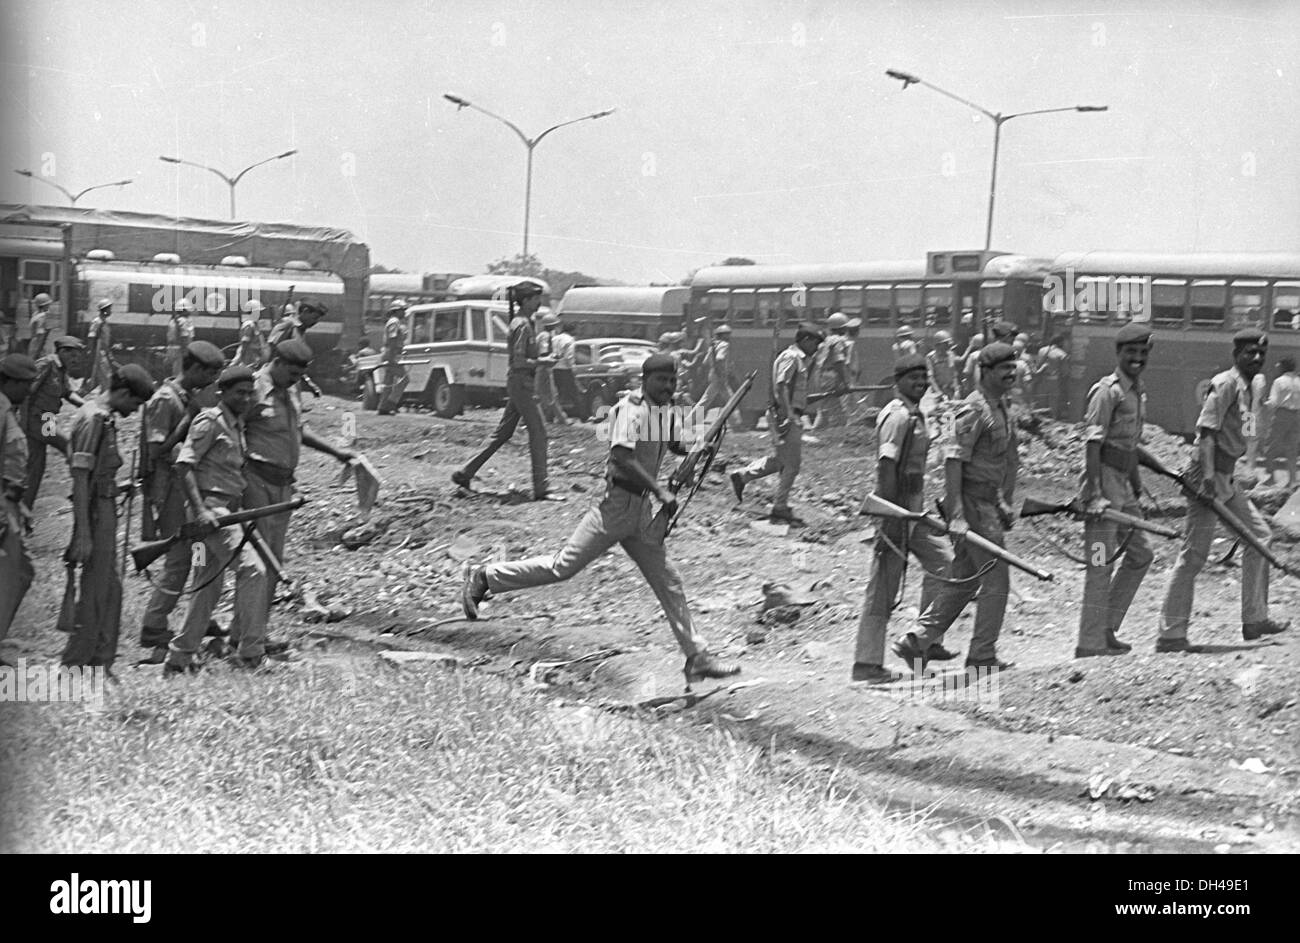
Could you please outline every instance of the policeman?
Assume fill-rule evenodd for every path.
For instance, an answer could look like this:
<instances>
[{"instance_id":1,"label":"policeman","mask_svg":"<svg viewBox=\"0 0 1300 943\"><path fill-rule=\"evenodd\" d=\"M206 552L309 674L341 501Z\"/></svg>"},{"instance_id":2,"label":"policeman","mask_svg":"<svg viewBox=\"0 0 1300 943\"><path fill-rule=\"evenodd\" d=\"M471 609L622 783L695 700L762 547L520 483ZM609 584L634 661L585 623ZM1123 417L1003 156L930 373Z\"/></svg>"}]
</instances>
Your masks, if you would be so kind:
<instances>
[{"instance_id":1,"label":"policeman","mask_svg":"<svg viewBox=\"0 0 1300 943\"><path fill-rule=\"evenodd\" d=\"M882 521L873 557L856 643L852 680L878 684L895 679L893 673L882 667L888 622L906 566L906 554L913 553L925 569L919 606L923 613L937 595L954 559L951 544L924 528L913 528L907 521ZM912 512L924 509L924 481L930 438L920 403L926 391L928 370L926 358L913 354L898 359L894 368L896 396L880 413L876 421L878 452L875 494ZM945 660L956 656L936 641L928 650L929 660Z\"/></svg>"},{"instance_id":2,"label":"policeman","mask_svg":"<svg viewBox=\"0 0 1300 943\"><path fill-rule=\"evenodd\" d=\"M312 359L312 349L303 340L288 340L277 345L273 360L254 373L254 400L245 417L246 467L242 507L251 509L292 500L294 482L303 445L341 461L349 462L356 458L355 453L337 448L308 429L302 417L301 397L297 387ZM285 545L292 512L286 512L258 519L255 527L278 561L284 561ZM231 644L242 643L246 622L237 608L230 630ZM271 598L269 582L260 606L262 613L269 613ZM267 653L277 654L287 648L285 643L266 644Z\"/></svg>"},{"instance_id":3,"label":"policeman","mask_svg":"<svg viewBox=\"0 0 1300 943\"><path fill-rule=\"evenodd\" d=\"M742 500L745 487L749 481L780 472L770 515L773 521L793 522L795 518L789 506L789 495L801 466L802 436L802 418L806 405L809 366L814 355L825 338L820 329L811 323L803 323L797 331L794 343L779 354L772 366L772 383L773 399L768 412L769 431L773 444L773 453L730 475L730 480L738 502Z\"/></svg>"},{"instance_id":4,"label":"policeman","mask_svg":"<svg viewBox=\"0 0 1300 943\"><path fill-rule=\"evenodd\" d=\"M49 314L49 309L52 303L51 297L48 293L40 292L32 300L36 309L30 320L30 339L28 349L28 355L32 360L37 362L49 353L48 342L51 332L51 328L48 322Z\"/></svg>"},{"instance_id":5,"label":"policeman","mask_svg":"<svg viewBox=\"0 0 1300 943\"><path fill-rule=\"evenodd\" d=\"M477 619L479 603L492 594L568 580L618 543L639 567L661 605L686 660L684 671L687 684L708 678L721 678L739 673L738 667L724 663L712 654L693 624L679 571L666 558L662 532L655 533L652 497L660 501L669 515L676 509L676 496L658 482L658 472L666 450L686 454L674 437L677 415L671 405L676 386L676 363L671 357L657 352L642 363L642 388L618 400L610 416L610 451L607 466L607 488L600 505L590 508L560 553L518 561L480 565L466 564L461 599L467 619Z\"/></svg>"},{"instance_id":6,"label":"policeman","mask_svg":"<svg viewBox=\"0 0 1300 943\"><path fill-rule=\"evenodd\" d=\"M735 392L731 380L730 353L730 337L733 329L727 324L723 323L714 329L714 340L706 357L707 377L707 386L696 409L699 416L707 417L708 411L716 407L720 408L726 404ZM731 423L734 429L742 428L739 409L732 413Z\"/></svg>"},{"instance_id":7,"label":"policeman","mask_svg":"<svg viewBox=\"0 0 1300 943\"><path fill-rule=\"evenodd\" d=\"M1246 452L1245 438L1257 412L1252 381L1262 372L1268 349L1268 337L1255 327L1238 331L1233 338L1234 367L1213 376L1197 422L1196 453L1187 476L1203 497L1220 499L1265 545L1271 540L1271 529L1254 504L1243 493L1256 483L1253 478L1239 482L1233 477L1236 463ZM1156 652L1199 651L1187 640L1196 577L1206 561L1218 518L1213 509L1202 501L1189 496L1183 544L1172 573L1162 611L1162 627L1156 643ZM1285 631L1290 626L1268 618L1269 563L1249 546L1243 546L1241 585L1242 635L1248 641Z\"/></svg>"},{"instance_id":8,"label":"policeman","mask_svg":"<svg viewBox=\"0 0 1300 943\"><path fill-rule=\"evenodd\" d=\"M112 335L109 319L112 312L112 300L102 298L97 304L97 317L89 324L88 335L90 346L90 367L89 382L81 391L84 397L98 389L109 389L110 381L116 369L116 363L111 353Z\"/></svg>"},{"instance_id":9,"label":"policeman","mask_svg":"<svg viewBox=\"0 0 1300 943\"><path fill-rule=\"evenodd\" d=\"M78 407L84 402L81 396L72 391L71 379L86 377L85 345L77 338L65 336L54 341L55 352L44 357L36 363L37 373L22 412L23 427L28 439L28 473L23 502L29 510L34 506L46 470L47 448L51 446L67 456L68 440L57 431L56 420L64 400Z\"/></svg>"},{"instance_id":10,"label":"policeman","mask_svg":"<svg viewBox=\"0 0 1300 943\"><path fill-rule=\"evenodd\" d=\"M1007 400L1016 376L1015 353L1009 344L994 342L979 351L980 386L961 402L954 418L955 437L946 454L946 489L945 512L956 544L951 583L946 584L921 615L915 631L896 641L892 650L910 666L924 666L930 657L927 650L938 641L978 592L977 614L965 666L995 672L1012 666L997 659L996 644L1003 622L1010 585L1008 564L961 540L969 529L1001 546L1016 517L1012 507L1019 463L1016 432Z\"/></svg>"},{"instance_id":11,"label":"policeman","mask_svg":"<svg viewBox=\"0 0 1300 943\"><path fill-rule=\"evenodd\" d=\"M163 381L145 406L141 426L142 477L143 499L154 522L152 535L146 534L146 540L173 537L190 517L187 511L185 486L174 463L200 407L196 396L216 381L226 363L222 351L210 342L191 342L182 357L180 373ZM192 557L191 547L184 541L173 544L165 557L161 576L157 579L143 616L140 640L142 647L152 650L148 663L162 663L171 637L167 619L178 603L190 572Z\"/></svg>"},{"instance_id":12,"label":"policeman","mask_svg":"<svg viewBox=\"0 0 1300 943\"><path fill-rule=\"evenodd\" d=\"M404 300L394 299L387 308L388 317L383 331L381 368L383 377L378 411L380 415L390 415L396 412L408 381L407 372L401 361L407 340L406 317L407 304Z\"/></svg>"},{"instance_id":13,"label":"policeman","mask_svg":"<svg viewBox=\"0 0 1300 943\"><path fill-rule=\"evenodd\" d=\"M826 324L829 334L818 352L819 390L836 394L847 391L849 384L849 341L847 335L848 317L839 312L830 314ZM824 400L817 414L814 428L845 425L846 419L842 395L835 395Z\"/></svg>"},{"instance_id":14,"label":"policeman","mask_svg":"<svg viewBox=\"0 0 1300 943\"><path fill-rule=\"evenodd\" d=\"M541 330L537 332L537 340L539 355L536 373L536 383L539 405L545 419L549 422L557 422L561 425L568 425L568 419L559 400L553 373L557 361L554 348L555 330L559 323L559 319L554 313L548 312L541 320Z\"/></svg>"},{"instance_id":15,"label":"policeman","mask_svg":"<svg viewBox=\"0 0 1300 943\"><path fill-rule=\"evenodd\" d=\"M82 404L74 418L70 438L74 522L71 539L65 555L66 562L82 565L76 624L62 655L62 664L73 666L102 666L110 670L116 655L121 613L122 589L118 570L116 541L118 484L115 477L123 462L117 446L116 417L133 415L153 394L153 381L143 367L127 363L112 374L106 391Z\"/></svg>"},{"instance_id":16,"label":"policeman","mask_svg":"<svg viewBox=\"0 0 1300 943\"><path fill-rule=\"evenodd\" d=\"M939 401L954 399L957 394L957 377L958 367L957 358L952 349L952 335L946 330L939 330L934 334L933 347L925 356L929 383L929 390Z\"/></svg>"},{"instance_id":17,"label":"policeman","mask_svg":"<svg viewBox=\"0 0 1300 943\"><path fill-rule=\"evenodd\" d=\"M34 573L32 562L25 544L25 535L31 513L21 504L28 465L26 436L13 409L27 398L37 371L35 363L25 355L11 354L0 358L0 642L6 638L16 612L33 579Z\"/></svg>"},{"instance_id":18,"label":"policeman","mask_svg":"<svg viewBox=\"0 0 1300 943\"><path fill-rule=\"evenodd\" d=\"M279 344L287 340L296 340L307 343L307 334L327 313L326 306L310 298L303 298L296 304L287 304L284 309L284 315L272 329L265 345L263 365L274 357ZM304 373L299 380L304 388L318 398L321 394L321 390L313 380Z\"/></svg>"},{"instance_id":19,"label":"policeman","mask_svg":"<svg viewBox=\"0 0 1300 943\"><path fill-rule=\"evenodd\" d=\"M547 466L547 452L548 444L546 426L536 400L535 372L538 358L538 351L531 318L542 302L542 289L536 282L525 280L517 283L508 290L511 316L507 346L508 369L507 390L508 401L497 428L484 448L462 468L452 474L452 481L460 487L468 489L477 472L514 433L522 417L528 430L534 500L546 500L550 495Z\"/></svg>"},{"instance_id":20,"label":"policeman","mask_svg":"<svg viewBox=\"0 0 1300 943\"><path fill-rule=\"evenodd\" d=\"M1122 563L1113 571L1120 538L1118 524L1098 519L1098 512L1110 508L1141 517L1138 500L1141 490L1137 453L1145 420L1146 392L1140 378L1150 357L1152 330L1146 324L1128 323L1116 335L1117 370L1097 382L1089 391L1085 417L1085 469L1082 475L1080 500L1087 515L1084 527L1084 551L1087 563L1076 658L1125 654L1132 646L1117 639L1117 631L1154 557L1144 531L1128 528L1123 536Z\"/></svg>"},{"instance_id":21,"label":"policeman","mask_svg":"<svg viewBox=\"0 0 1300 943\"><path fill-rule=\"evenodd\" d=\"M255 398L254 373L245 365L231 365L219 377L220 400L216 406L202 410L194 420L176 461L175 474L181 483L193 516L212 530L205 536L195 577L195 586L180 633L170 642L163 671L165 677L192 671L194 658L211 622L212 614L223 593L225 571L233 566L236 576L234 621L240 625L239 647L233 658L237 666L255 668L263 664L267 618L267 575L265 565L248 542L244 529L238 526L217 528L217 516L238 509L246 486L244 474L245 438L243 420Z\"/></svg>"},{"instance_id":22,"label":"policeman","mask_svg":"<svg viewBox=\"0 0 1300 943\"><path fill-rule=\"evenodd\" d=\"M244 303L239 332L239 342L232 363L253 367L263 362L265 354L265 346L260 324L261 313L267 308L258 299L250 299Z\"/></svg>"},{"instance_id":23,"label":"policeman","mask_svg":"<svg viewBox=\"0 0 1300 943\"><path fill-rule=\"evenodd\" d=\"M895 334L895 341L892 345L891 351L895 360L918 352L913 330L909 325L904 324L897 328Z\"/></svg>"},{"instance_id":24,"label":"policeman","mask_svg":"<svg viewBox=\"0 0 1300 943\"><path fill-rule=\"evenodd\" d=\"M180 376L183 370L182 363L184 352L194 339L194 324L191 313L193 306L188 298L181 298L176 301L172 315L167 328L166 339L166 367L169 376Z\"/></svg>"}]
</instances>

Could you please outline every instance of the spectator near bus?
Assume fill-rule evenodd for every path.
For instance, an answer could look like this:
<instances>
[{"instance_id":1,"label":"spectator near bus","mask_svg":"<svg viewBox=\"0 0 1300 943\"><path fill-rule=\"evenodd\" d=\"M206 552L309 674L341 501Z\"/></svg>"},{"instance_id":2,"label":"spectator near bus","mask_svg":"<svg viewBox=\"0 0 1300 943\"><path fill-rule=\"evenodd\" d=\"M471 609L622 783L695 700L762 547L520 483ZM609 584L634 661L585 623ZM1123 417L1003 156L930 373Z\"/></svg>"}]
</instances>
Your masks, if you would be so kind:
<instances>
[{"instance_id":1,"label":"spectator near bus","mask_svg":"<svg viewBox=\"0 0 1300 943\"><path fill-rule=\"evenodd\" d=\"M167 329L165 362L168 376L177 378L183 371L182 362L184 353L194 338L194 323L190 313L193 307L188 298L181 298L176 301Z\"/></svg>"},{"instance_id":2,"label":"spectator near bus","mask_svg":"<svg viewBox=\"0 0 1300 943\"><path fill-rule=\"evenodd\" d=\"M895 361L903 357L910 356L918 353L917 345L914 339L913 329L907 325L901 325L895 332L896 339L891 348L892 355Z\"/></svg>"},{"instance_id":3,"label":"spectator near bus","mask_svg":"<svg viewBox=\"0 0 1300 943\"><path fill-rule=\"evenodd\" d=\"M388 306L387 312L389 316L384 328L383 339L383 357L380 364L383 376L378 413L382 415L390 415L396 412L408 381L407 371L401 362L407 340L406 321L407 303L401 299L394 299Z\"/></svg>"},{"instance_id":4,"label":"spectator near bus","mask_svg":"<svg viewBox=\"0 0 1300 943\"><path fill-rule=\"evenodd\" d=\"M708 372L708 384L697 408L699 415L707 421L708 411L716 407L720 408L726 404L734 393L734 386L731 379L730 343L731 327L724 323L714 329L714 341L706 358L706 368ZM742 428L739 409L731 415L732 428L738 430Z\"/></svg>"},{"instance_id":5,"label":"spectator near bus","mask_svg":"<svg viewBox=\"0 0 1300 943\"><path fill-rule=\"evenodd\" d=\"M1053 419L1064 420L1068 413L1067 388L1069 354L1066 347L1067 339L1065 334L1058 333L1053 335L1048 345L1039 352L1035 374L1035 397L1038 408L1050 409Z\"/></svg>"},{"instance_id":6,"label":"spectator near bus","mask_svg":"<svg viewBox=\"0 0 1300 943\"><path fill-rule=\"evenodd\" d=\"M544 316L535 315L535 320L541 320L537 331L538 361L536 373L537 395L540 409L547 422L568 425L568 418L560 404L554 379L555 358L554 353L554 330L559 320L556 315L548 311Z\"/></svg>"},{"instance_id":7,"label":"spectator near bus","mask_svg":"<svg viewBox=\"0 0 1300 943\"><path fill-rule=\"evenodd\" d=\"M844 393L849 388L849 344L847 334L848 317L839 312L834 312L827 319L828 336L817 353L818 390L838 394ZM817 413L813 428L817 429L844 425L847 419L842 395L834 395L826 398Z\"/></svg>"},{"instance_id":8,"label":"spectator near bus","mask_svg":"<svg viewBox=\"0 0 1300 943\"><path fill-rule=\"evenodd\" d=\"M558 395L562 400L577 404L581 398L574 375L575 353L576 346L575 339L564 324L561 316L556 313L551 338L551 351L555 361L552 370L552 376Z\"/></svg>"},{"instance_id":9,"label":"spectator near bus","mask_svg":"<svg viewBox=\"0 0 1300 943\"><path fill-rule=\"evenodd\" d=\"M1280 459L1285 463L1288 476L1287 484L1294 487L1297 483L1297 458L1300 453L1300 377L1297 373L1296 360L1289 355L1279 359L1279 376L1274 380L1266 403L1270 417L1268 444L1265 460L1265 467L1271 474L1274 462Z\"/></svg>"},{"instance_id":10,"label":"spectator near bus","mask_svg":"<svg viewBox=\"0 0 1300 943\"><path fill-rule=\"evenodd\" d=\"M49 294L42 292L36 295L32 300L36 310L32 316L29 327L30 331L30 339L27 354L34 362L39 360L51 352L49 348L49 341L51 337L51 328L48 322L49 310L52 300Z\"/></svg>"}]
</instances>

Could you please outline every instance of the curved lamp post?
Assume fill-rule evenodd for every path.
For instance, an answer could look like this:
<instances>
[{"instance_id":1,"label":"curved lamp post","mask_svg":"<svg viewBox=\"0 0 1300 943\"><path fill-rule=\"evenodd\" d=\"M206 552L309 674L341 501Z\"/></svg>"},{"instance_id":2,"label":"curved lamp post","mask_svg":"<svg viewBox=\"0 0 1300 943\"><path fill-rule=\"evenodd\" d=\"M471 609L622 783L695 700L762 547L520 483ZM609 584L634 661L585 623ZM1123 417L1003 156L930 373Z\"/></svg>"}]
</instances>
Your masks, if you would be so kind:
<instances>
[{"instance_id":1,"label":"curved lamp post","mask_svg":"<svg viewBox=\"0 0 1300 943\"><path fill-rule=\"evenodd\" d=\"M167 163L190 166L210 171L222 179L230 187L230 213L231 219L236 218L235 189L240 180L250 171L258 166L295 155L297 150L293 149L257 162L248 166L232 177L215 168L175 157L159 156L160 160Z\"/></svg>"},{"instance_id":2,"label":"curved lamp post","mask_svg":"<svg viewBox=\"0 0 1300 943\"><path fill-rule=\"evenodd\" d=\"M101 188L126 186L132 183L131 179L95 185L84 189L75 194L61 185L43 177L35 175L32 171L24 169L14 170L18 174L54 187L66 196L74 207L81 197L90 192Z\"/></svg>"}]
</instances>

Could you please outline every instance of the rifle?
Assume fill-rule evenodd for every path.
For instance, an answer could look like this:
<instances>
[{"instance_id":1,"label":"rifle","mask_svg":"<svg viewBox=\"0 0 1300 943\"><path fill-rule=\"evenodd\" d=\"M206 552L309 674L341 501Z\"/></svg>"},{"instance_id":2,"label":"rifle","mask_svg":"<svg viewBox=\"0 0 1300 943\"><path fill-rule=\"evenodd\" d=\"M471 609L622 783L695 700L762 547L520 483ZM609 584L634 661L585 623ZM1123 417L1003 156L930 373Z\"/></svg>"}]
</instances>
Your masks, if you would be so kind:
<instances>
[{"instance_id":1,"label":"rifle","mask_svg":"<svg viewBox=\"0 0 1300 943\"><path fill-rule=\"evenodd\" d=\"M200 520L186 521L175 536L140 544L129 552L137 572L141 572L169 551L171 547L183 541L191 543L204 538L212 531ZM273 504L262 507L238 511L218 516L217 523L218 529L251 521L296 509L305 503L305 498L297 498L290 501Z\"/></svg>"},{"instance_id":2,"label":"rifle","mask_svg":"<svg viewBox=\"0 0 1300 943\"><path fill-rule=\"evenodd\" d=\"M126 569L126 556L129 549L131 516L135 494L137 489L136 482L130 482L127 486L122 544L122 554L119 564L119 583L125 583ZM137 466L137 456L133 456L131 464L133 468Z\"/></svg>"},{"instance_id":3,"label":"rifle","mask_svg":"<svg viewBox=\"0 0 1300 943\"><path fill-rule=\"evenodd\" d=\"M1177 530L1151 522L1141 517L1125 513L1108 507L1096 515L1099 519L1120 525L1146 531L1172 540L1181 536ZM1019 516L1023 518L1051 514L1069 513L1079 520L1085 519L1089 516L1080 505L1073 502L1065 503L1052 503L1026 497L1022 504Z\"/></svg>"},{"instance_id":4,"label":"rifle","mask_svg":"<svg viewBox=\"0 0 1300 943\"><path fill-rule=\"evenodd\" d=\"M915 521L940 534L951 534L951 529L948 522L925 513L910 511L874 494L868 494L864 500L859 514L874 516L891 519ZM1039 569L1020 557L969 529L963 539L992 556L1043 581L1053 581L1054 575Z\"/></svg>"},{"instance_id":5,"label":"rifle","mask_svg":"<svg viewBox=\"0 0 1300 943\"><path fill-rule=\"evenodd\" d=\"M893 384L887 385L851 385L839 390L814 393L807 396L806 401L809 405L831 398L845 395L855 392L879 392L893 389Z\"/></svg>"},{"instance_id":6,"label":"rifle","mask_svg":"<svg viewBox=\"0 0 1300 943\"><path fill-rule=\"evenodd\" d=\"M1248 526L1218 499L1203 493L1191 483L1187 475L1175 473L1140 445L1137 450L1139 464L1178 484L1185 495L1209 507L1220 520L1234 535L1236 539L1244 543L1283 573L1300 579L1300 570L1285 563L1272 552L1270 548L1258 539Z\"/></svg>"},{"instance_id":7,"label":"rifle","mask_svg":"<svg viewBox=\"0 0 1300 943\"><path fill-rule=\"evenodd\" d=\"M661 527L664 540L671 533L676 523L703 482L716 456L730 418L753 385L757 373L755 369L743 380L699 441L668 478L668 489L676 496L684 486L690 485L690 490L684 500L680 501L670 517L666 512L666 508L661 507L651 525L651 533L658 533Z\"/></svg>"}]
</instances>

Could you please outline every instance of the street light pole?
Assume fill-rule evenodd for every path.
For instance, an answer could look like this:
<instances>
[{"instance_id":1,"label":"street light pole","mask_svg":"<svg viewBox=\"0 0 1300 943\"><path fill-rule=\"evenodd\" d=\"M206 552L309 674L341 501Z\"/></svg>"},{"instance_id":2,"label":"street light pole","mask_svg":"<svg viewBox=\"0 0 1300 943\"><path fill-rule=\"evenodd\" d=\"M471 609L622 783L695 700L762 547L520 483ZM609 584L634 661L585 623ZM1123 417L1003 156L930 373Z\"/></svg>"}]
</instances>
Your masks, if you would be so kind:
<instances>
[{"instance_id":1,"label":"street light pole","mask_svg":"<svg viewBox=\"0 0 1300 943\"><path fill-rule=\"evenodd\" d=\"M529 138L512 122L462 98L451 94L444 94L443 98L456 105L459 110L467 107L489 116L509 127L519 138L527 149L526 168L526 181L523 238L523 257L527 259L529 244L531 195L534 149L551 132L563 127L583 121L597 119L613 114L615 109L604 110L560 123L548 128L533 138Z\"/></svg>"},{"instance_id":2,"label":"street light pole","mask_svg":"<svg viewBox=\"0 0 1300 943\"><path fill-rule=\"evenodd\" d=\"M1086 113L1108 111L1108 106L1079 105L1059 108L1041 109L1009 114L995 113L979 105L936 86L912 74L889 68L885 75L903 82L904 91L911 84L923 85L943 95L959 102L983 114L992 120L994 125L994 140L986 230L985 250L990 249L993 222L1001 126L1012 119L1032 115L1066 112L1075 112Z\"/></svg>"},{"instance_id":3,"label":"street light pole","mask_svg":"<svg viewBox=\"0 0 1300 943\"><path fill-rule=\"evenodd\" d=\"M78 200L87 193L101 188L126 186L132 183L131 179L95 185L84 189L75 194L54 181L36 175L29 170L20 169L15 172L30 179L45 183L56 188L68 198L71 205L75 206Z\"/></svg>"},{"instance_id":4,"label":"street light pole","mask_svg":"<svg viewBox=\"0 0 1300 943\"><path fill-rule=\"evenodd\" d=\"M163 162L194 167L210 171L218 176L230 187L230 214L232 221L236 216L235 188L245 174L258 166L295 155L298 151L294 149L251 164L232 177L213 167L173 157L163 156L158 157Z\"/></svg>"}]
</instances>

